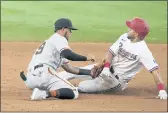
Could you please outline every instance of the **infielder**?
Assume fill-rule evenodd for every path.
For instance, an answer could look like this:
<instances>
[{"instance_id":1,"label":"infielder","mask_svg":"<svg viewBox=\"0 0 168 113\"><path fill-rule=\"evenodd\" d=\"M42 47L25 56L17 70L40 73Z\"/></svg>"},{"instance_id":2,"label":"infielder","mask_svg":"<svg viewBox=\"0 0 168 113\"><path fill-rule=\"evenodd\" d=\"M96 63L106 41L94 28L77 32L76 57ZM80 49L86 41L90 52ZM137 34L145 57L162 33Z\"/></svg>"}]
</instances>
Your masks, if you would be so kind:
<instances>
[{"instance_id":1,"label":"infielder","mask_svg":"<svg viewBox=\"0 0 168 113\"><path fill-rule=\"evenodd\" d=\"M77 88L72 85L72 84L58 76L57 75L57 70L60 66L61 67L68 72L80 75L90 75L91 71L89 70L77 68L70 65L68 60L77 61L94 61L94 56L90 55L89 57L84 56L74 53L70 48L68 44L68 40L71 35L71 30L78 30L72 26L71 20L70 20L66 18L59 18L55 23L55 32L48 40L44 41L41 45L35 52L28 67L27 71L27 75L26 77L22 71L20 75L25 82L26 86L29 88L33 89L33 92L31 96L31 100L40 100L45 99L51 97L53 97L61 99L74 99L78 98L78 92Z\"/></svg>"},{"instance_id":2,"label":"infielder","mask_svg":"<svg viewBox=\"0 0 168 113\"><path fill-rule=\"evenodd\" d=\"M146 43L144 39L147 35L149 32L149 27L148 25L143 19L139 18L134 18L134 19L127 21L126 20L126 24L129 28L128 32L123 34L119 38L109 49L105 58L104 64L103 62L101 66L96 66L102 68L102 72L101 73L97 78L89 80L85 80L79 83L78 89L80 92L89 93L99 93L111 90L114 91L121 91L125 89L130 80L140 71L142 67L145 67L153 76L157 86L159 92L158 97L161 99L167 99L167 93L165 90L165 86L161 76L160 75L159 70L159 66L153 56ZM76 76L73 74L66 74L66 72L60 72L59 75L66 79L74 78ZM94 70L94 65L90 65L83 68L87 69L91 69Z\"/></svg>"}]
</instances>

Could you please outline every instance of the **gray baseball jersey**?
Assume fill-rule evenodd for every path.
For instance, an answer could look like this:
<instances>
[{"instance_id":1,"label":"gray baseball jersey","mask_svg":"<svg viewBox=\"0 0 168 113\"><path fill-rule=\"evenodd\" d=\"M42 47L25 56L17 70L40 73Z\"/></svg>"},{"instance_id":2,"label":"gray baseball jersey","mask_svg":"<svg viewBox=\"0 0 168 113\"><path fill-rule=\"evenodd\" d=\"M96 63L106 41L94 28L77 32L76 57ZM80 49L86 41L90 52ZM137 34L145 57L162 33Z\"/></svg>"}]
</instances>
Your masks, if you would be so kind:
<instances>
[{"instance_id":1,"label":"gray baseball jersey","mask_svg":"<svg viewBox=\"0 0 168 113\"><path fill-rule=\"evenodd\" d=\"M47 40L43 42L39 48L35 51L31 60L28 67L27 77L27 81L26 85L30 88L32 89L37 88L47 90L45 89L51 90L55 90L61 88L72 88L72 87L68 85L63 81L59 78L53 75L49 72L48 68L50 68L50 70L54 70L54 73L57 74L56 71L58 68L67 63L68 63L68 60L60 56L61 51L67 48L71 49L70 48L66 39L60 35L56 33L55 33ZM40 64L43 64L43 66L36 68L34 67Z\"/></svg>"},{"instance_id":2,"label":"gray baseball jersey","mask_svg":"<svg viewBox=\"0 0 168 113\"><path fill-rule=\"evenodd\" d=\"M40 47L37 49L33 55L33 56L29 65L28 70L34 68L34 66L38 65L39 64L43 63L47 64L51 66L55 69L59 68L62 64L67 62L68 60L61 58L60 55L61 51L65 49L65 48L69 48L70 50L70 48L66 39L66 38L63 37L56 33L52 35L49 39L42 43Z\"/></svg>"}]
</instances>

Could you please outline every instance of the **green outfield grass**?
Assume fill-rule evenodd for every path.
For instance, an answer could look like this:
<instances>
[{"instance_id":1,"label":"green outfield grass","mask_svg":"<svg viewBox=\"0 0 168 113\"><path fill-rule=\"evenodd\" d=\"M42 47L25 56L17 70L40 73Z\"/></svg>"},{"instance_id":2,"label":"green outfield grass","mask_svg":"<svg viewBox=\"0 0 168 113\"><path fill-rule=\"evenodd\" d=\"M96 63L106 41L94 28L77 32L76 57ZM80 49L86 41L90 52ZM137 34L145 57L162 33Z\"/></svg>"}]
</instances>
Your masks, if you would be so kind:
<instances>
[{"instance_id":1,"label":"green outfield grass","mask_svg":"<svg viewBox=\"0 0 168 113\"><path fill-rule=\"evenodd\" d=\"M42 41L46 39L53 34L54 28L53 23L54 25L55 20L61 17L66 17L71 19L75 27L79 28L79 31L74 31L70 40L72 42L113 42L122 34L127 31L127 27L125 25L125 21L134 17L141 17L147 20L150 25L151 31L149 35L145 40L149 43L167 43L167 2L165 1L134 1L87 1L27 1L1 1L1 41Z\"/></svg>"}]
</instances>

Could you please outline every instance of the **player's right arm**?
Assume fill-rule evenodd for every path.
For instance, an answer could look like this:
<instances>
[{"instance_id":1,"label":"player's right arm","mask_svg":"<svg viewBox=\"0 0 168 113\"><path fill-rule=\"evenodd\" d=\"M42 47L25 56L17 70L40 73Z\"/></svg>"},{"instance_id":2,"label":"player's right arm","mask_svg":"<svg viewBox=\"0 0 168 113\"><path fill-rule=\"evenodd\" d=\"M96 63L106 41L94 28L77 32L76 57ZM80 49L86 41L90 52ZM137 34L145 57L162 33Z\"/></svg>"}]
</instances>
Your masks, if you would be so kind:
<instances>
[{"instance_id":1,"label":"player's right arm","mask_svg":"<svg viewBox=\"0 0 168 113\"><path fill-rule=\"evenodd\" d=\"M65 58L72 61L90 61L94 62L95 60L93 55L91 56L83 56L72 51L69 45L67 40L64 38L57 38L57 43L52 42L52 39L50 42L54 44L52 45L56 45L55 46L59 52L61 57L64 58Z\"/></svg>"},{"instance_id":2,"label":"player's right arm","mask_svg":"<svg viewBox=\"0 0 168 113\"><path fill-rule=\"evenodd\" d=\"M80 55L67 48L63 50L62 50L60 55L62 55L60 56L69 60L76 61L93 61L94 63L94 56L91 56L91 55L87 57L82 55Z\"/></svg>"},{"instance_id":3,"label":"player's right arm","mask_svg":"<svg viewBox=\"0 0 168 113\"><path fill-rule=\"evenodd\" d=\"M70 73L76 74L79 75L90 75L91 77L91 70L87 69L83 69L76 67L75 67L71 65L69 64L71 63L67 63L63 65L62 64L62 68L66 71Z\"/></svg>"},{"instance_id":4,"label":"player's right arm","mask_svg":"<svg viewBox=\"0 0 168 113\"><path fill-rule=\"evenodd\" d=\"M124 36L127 34L122 34L124 35L121 35L119 39L110 47L105 57L105 60L104 67L101 74L103 74L109 76L111 72L110 73L110 68L112 61L112 60L116 55L118 52L120 46L122 46L121 39L125 37Z\"/></svg>"},{"instance_id":5,"label":"player's right arm","mask_svg":"<svg viewBox=\"0 0 168 113\"><path fill-rule=\"evenodd\" d=\"M102 74L109 76L111 72L110 73L110 68L111 62L114 56L113 55L109 50L106 55L104 61L105 59L104 67L101 73Z\"/></svg>"}]
</instances>

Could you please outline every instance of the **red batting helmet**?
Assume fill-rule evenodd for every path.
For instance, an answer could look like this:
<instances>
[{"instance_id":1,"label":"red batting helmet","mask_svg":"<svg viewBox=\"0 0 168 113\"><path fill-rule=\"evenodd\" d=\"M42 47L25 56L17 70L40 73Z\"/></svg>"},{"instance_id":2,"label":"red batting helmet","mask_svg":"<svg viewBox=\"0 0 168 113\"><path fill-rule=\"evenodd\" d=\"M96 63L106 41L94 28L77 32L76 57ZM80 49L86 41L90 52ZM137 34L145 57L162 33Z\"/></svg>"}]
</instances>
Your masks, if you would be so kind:
<instances>
[{"instance_id":1,"label":"red batting helmet","mask_svg":"<svg viewBox=\"0 0 168 113\"><path fill-rule=\"evenodd\" d=\"M146 37L149 32L149 25L146 23L148 22L146 22L141 18L135 17L137 18L135 18L131 20L126 21L126 25L131 29L132 29L137 33L138 33L139 36L142 41L145 37Z\"/></svg>"}]
</instances>

